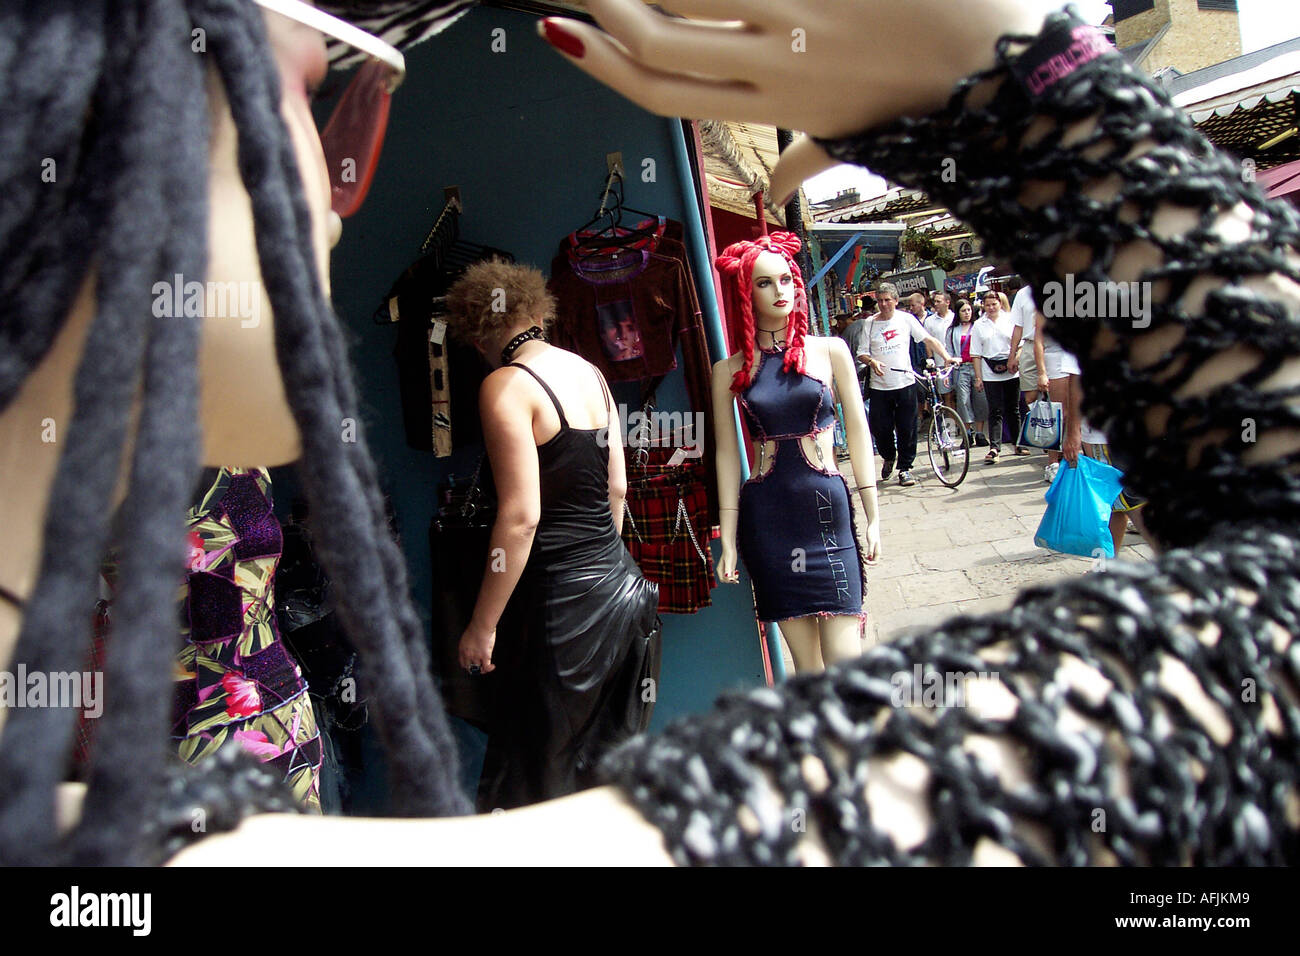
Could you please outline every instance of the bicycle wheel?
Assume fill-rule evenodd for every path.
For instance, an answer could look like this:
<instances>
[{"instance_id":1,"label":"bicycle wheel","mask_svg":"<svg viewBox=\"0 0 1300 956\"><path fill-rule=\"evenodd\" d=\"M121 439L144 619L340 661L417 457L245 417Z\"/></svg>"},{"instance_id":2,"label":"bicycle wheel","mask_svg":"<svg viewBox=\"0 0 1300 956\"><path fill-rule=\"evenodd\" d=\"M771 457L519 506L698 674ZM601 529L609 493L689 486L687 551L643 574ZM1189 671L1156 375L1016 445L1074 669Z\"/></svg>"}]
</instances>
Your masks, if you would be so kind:
<instances>
[{"instance_id":1,"label":"bicycle wheel","mask_svg":"<svg viewBox=\"0 0 1300 956\"><path fill-rule=\"evenodd\" d=\"M945 406L938 406L928 432L928 454L933 471L940 482L949 487L956 487L963 481L969 468L970 450L970 437L965 425L953 410Z\"/></svg>"}]
</instances>

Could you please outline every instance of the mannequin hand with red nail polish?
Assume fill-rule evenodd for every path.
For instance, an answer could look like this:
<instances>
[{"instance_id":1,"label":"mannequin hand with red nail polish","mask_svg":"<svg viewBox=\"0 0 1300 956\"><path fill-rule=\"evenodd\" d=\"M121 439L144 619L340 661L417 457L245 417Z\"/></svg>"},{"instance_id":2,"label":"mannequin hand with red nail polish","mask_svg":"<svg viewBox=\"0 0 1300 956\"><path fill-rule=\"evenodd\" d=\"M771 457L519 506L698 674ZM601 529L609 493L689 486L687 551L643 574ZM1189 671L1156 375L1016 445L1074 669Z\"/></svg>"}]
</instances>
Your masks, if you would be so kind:
<instances>
[{"instance_id":1,"label":"mannequin hand with red nail polish","mask_svg":"<svg viewBox=\"0 0 1300 956\"><path fill-rule=\"evenodd\" d=\"M821 0L816 5L796 0L659 0L669 17L636 0L589 0L587 7L601 28L567 19L548 18L538 27L543 36L574 64L652 112L663 115L770 123L824 137L844 136L909 114L924 115L943 106L957 80L993 64L996 39L1007 33L1037 33L1052 2L1042 0ZM772 180L772 197L784 199L807 177L834 163L806 139L784 155ZM923 51L925 70L909 67L910 57Z\"/></svg>"}]
</instances>

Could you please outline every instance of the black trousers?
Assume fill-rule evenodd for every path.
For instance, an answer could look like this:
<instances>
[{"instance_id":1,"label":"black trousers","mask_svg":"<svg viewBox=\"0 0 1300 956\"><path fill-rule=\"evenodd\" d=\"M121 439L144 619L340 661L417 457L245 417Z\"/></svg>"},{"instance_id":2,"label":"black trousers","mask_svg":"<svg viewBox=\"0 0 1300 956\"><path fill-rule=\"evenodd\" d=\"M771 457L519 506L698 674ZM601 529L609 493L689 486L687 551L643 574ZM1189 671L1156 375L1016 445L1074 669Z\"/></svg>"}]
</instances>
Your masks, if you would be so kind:
<instances>
[{"instance_id":1,"label":"black trousers","mask_svg":"<svg viewBox=\"0 0 1300 956\"><path fill-rule=\"evenodd\" d=\"M879 455L887 461L897 460L898 472L910 470L914 462L917 444L917 386L913 384L901 389L893 390L870 389L869 424Z\"/></svg>"},{"instance_id":2,"label":"black trousers","mask_svg":"<svg viewBox=\"0 0 1300 956\"><path fill-rule=\"evenodd\" d=\"M989 409L989 439L992 450L1000 450L1002 442L1004 417L1010 426L1010 432L1014 441L1020 434L1020 403L1019 380L1016 376L1008 380L999 382L984 381L984 387Z\"/></svg>"}]
</instances>

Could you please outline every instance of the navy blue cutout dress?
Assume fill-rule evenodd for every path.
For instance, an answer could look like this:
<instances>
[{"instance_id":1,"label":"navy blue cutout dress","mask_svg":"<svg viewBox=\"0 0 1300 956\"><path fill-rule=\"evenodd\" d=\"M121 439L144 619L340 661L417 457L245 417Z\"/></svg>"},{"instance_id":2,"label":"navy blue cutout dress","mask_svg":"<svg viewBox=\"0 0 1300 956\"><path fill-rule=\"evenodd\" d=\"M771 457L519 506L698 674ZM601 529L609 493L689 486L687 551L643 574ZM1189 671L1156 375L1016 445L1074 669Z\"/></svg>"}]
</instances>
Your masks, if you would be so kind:
<instances>
[{"instance_id":1,"label":"navy blue cutout dress","mask_svg":"<svg viewBox=\"0 0 1300 956\"><path fill-rule=\"evenodd\" d=\"M753 581L759 620L777 621L810 616L861 615L865 590L864 565L856 537L849 489L843 476L812 465L806 458L799 439L816 434L834 424L833 399L829 385L809 375L783 369L785 350L763 351L758 368L740 398L740 407L752 438L776 442L771 471L752 477L741 487L738 520L738 551Z\"/></svg>"}]
</instances>

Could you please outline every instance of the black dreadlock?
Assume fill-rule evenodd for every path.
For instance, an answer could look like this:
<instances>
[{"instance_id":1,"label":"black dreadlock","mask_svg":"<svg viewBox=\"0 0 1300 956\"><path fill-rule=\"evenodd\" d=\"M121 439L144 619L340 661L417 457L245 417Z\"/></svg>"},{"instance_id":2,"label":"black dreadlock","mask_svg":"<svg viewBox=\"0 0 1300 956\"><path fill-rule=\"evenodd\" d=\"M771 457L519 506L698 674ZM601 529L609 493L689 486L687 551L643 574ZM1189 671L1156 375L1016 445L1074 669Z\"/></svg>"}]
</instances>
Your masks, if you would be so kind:
<instances>
[{"instance_id":1,"label":"black dreadlock","mask_svg":"<svg viewBox=\"0 0 1300 956\"><path fill-rule=\"evenodd\" d=\"M336 583L342 619L373 675L376 724L389 755L395 810L402 815L449 815L470 810L456 783L456 753L430 669L422 626L409 600L405 566L387 527L373 463L363 437L340 324L322 293L310 245L309 215L293 148L279 111L280 87L259 7L245 0L143 0L127 5L95 0L31 0L0 10L0 74L8 122L0 125L0 250L0 411L52 346L86 274L93 268L98 305L75 381L75 407L50 498L39 577L25 611L14 658L33 671L77 671L89 643L86 609L92 606L97 565L108 541L112 497L136 392L140 402L127 497L122 507L121 576L106 681L114 690L99 727L82 823L65 843L55 839L53 794L70 748L76 713L68 708L21 708L10 713L0 744L0 863L133 863L153 860L166 759L171 659L178 643L173 598L183 568L183 519L199 468L197 374L177 374L196 367L200 319L151 316L150 293L157 276L206 274L208 115L204 57L190 50L191 28L203 27L239 133L239 167L252 203L263 280L274 311L277 355L303 446L301 477L317 523L320 560ZM358 423L355 442L340 441L345 418ZM54 159L54 181L41 181L44 158ZM31 61L60 63L58 71L25 69Z\"/></svg>"}]
</instances>

